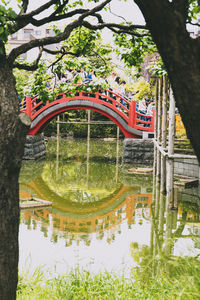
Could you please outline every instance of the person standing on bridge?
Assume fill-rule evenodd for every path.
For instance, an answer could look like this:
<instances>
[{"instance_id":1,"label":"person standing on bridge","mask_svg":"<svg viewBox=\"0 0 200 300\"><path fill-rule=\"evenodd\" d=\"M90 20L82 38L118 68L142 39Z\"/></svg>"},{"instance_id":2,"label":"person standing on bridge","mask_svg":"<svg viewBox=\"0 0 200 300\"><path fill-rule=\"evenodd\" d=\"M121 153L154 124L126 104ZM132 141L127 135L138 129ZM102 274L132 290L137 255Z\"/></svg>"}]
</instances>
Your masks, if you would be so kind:
<instances>
[{"instance_id":1,"label":"person standing on bridge","mask_svg":"<svg viewBox=\"0 0 200 300\"><path fill-rule=\"evenodd\" d=\"M147 114L148 116L152 116L153 114L153 110L152 112L153 108L153 105L154 103L152 99L151 99L148 104L147 109Z\"/></svg>"},{"instance_id":2,"label":"person standing on bridge","mask_svg":"<svg viewBox=\"0 0 200 300\"><path fill-rule=\"evenodd\" d=\"M79 75L82 80L82 82L85 82L87 79L87 74L84 70L84 68L81 68Z\"/></svg>"},{"instance_id":3,"label":"person standing on bridge","mask_svg":"<svg viewBox=\"0 0 200 300\"><path fill-rule=\"evenodd\" d=\"M95 81L97 79L96 76L95 71L90 71L87 76L87 80L91 81Z\"/></svg>"},{"instance_id":4,"label":"person standing on bridge","mask_svg":"<svg viewBox=\"0 0 200 300\"><path fill-rule=\"evenodd\" d=\"M145 99L143 99L139 101L139 106L138 107L139 113L144 114L146 114L147 110L146 102ZM141 116L140 114L139 119L142 120L146 121L146 117L145 116Z\"/></svg>"},{"instance_id":5,"label":"person standing on bridge","mask_svg":"<svg viewBox=\"0 0 200 300\"><path fill-rule=\"evenodd\" d=\"M114 89L116 77L116 73L114 72L112 72L111 76L108 77L108 81L109 87L112 91Z\"/></svg>"},{"instance_id":6,"label":"person standing on bridge","mask_svg":"<svg viewBox=\"0 0 200 300\"><path fill-rule=\"evenodd\" d=\"M143 99L139 101L139 105L138 109L140 113L145 114L146 114L147 108L146 104L145 99Z\"/></svg>"},{"instance_id":7,"label":"person standing on bridge","mask_svg":"<svg viewBox=\"0 0 200 300\"><path fill-rule=\"evenodd\" d=\"M124 98L126 98L125 87L126 82L123 80L122 80L119 85L119 91L120 95ZM122 99L121 100L121 104L125 107L126 106L126 102Z\"/></svg>"},{"instance_id":8,"label":"person standing on bridge","mask_svg":"<svg viewBox=\"0 0 200 300\"><path fill-rule=\"evenodd\" d=\"M66 75L66 83L70 83L73 79L73 73L70 71L68 71Z\"/></svg>"}]
</instances>

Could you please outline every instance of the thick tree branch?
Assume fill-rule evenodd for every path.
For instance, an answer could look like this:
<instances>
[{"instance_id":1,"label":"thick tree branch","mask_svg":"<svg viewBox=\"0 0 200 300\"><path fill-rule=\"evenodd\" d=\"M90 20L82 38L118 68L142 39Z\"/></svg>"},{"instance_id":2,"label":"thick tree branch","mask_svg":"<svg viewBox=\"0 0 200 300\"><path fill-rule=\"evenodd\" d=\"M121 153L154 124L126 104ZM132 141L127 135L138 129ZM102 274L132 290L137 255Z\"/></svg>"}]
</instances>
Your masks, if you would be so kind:
<instances>
[{"instance_id":1,"label":"thick tree branch","mask_svg":"<svg viewBox=\"0 0 200 300\"><path fill-rule=\"evenodd\" d=\"M24 13L26 13L29 3L29 0L23 0L22 3L22 9L20 13L20 15Z\"/></svg>"},{"instance_id":2,"label":"thick tree branch","mask_svg":"<svg viewBox=\"0 0 200 300\"><path fill-rule=\"evenodd\" d=\"M16 22L17 25L14 26L11 33L15 33L16 32L22 28L29 24L31 24L37 27L38 27L51 22L58 21L73 17L74 16L78 14L81 14L86 12L90 10L87 9L76 9L74 10L64 14L59 15L55 15L55 13L53 13L49 16L42 19L38 20L32 17L23 16L23 18L20 16L17 17Z\"/></svg>"},{"instance_id":3,"label":"thick tree branch","mask_svg":"<svg viewBox=\"0 0 200 300\"><path fill-rule=\"evenodd\" d=\"M184 19L185 24L186 23L187 15L188 17L189 1L187 0L173 0L172 5L174 9L174 11L179 13Z\"/></svg>"},{"instance_id":4,"label":"thick tree branch","mask_svg":"<svg viewBox=\"0 0 200 300\"><path fill-rule=\"evenodd\" d=\"M54 18L63 16L61 15L60 14L65 7L69 1L70 0L66 0L64 1L63 1L62 5L59 5L57 9L47 17L44 18L40 20L32 19L32 22L31 23L36 26L40 26L47 23L53 21L51 20L55 21L60 20L58 19L53 20L55 19Z\"/></svg>"},{"instance_id":5,"label":"thick tree branch","mask_svg":"<svg viewBox=\"0 0 200 300\"><path fill-rule=\"evenodd\" d=\"M60 2L60 0L51 0L49 1L43 5L36 9L30 12L25 14L25 13L20 16L21 18L24 17L22 18L32 17L37 15L43 12L49 8L54 4L56 4Z\"/></svg>"},{"instance_id":6,"label":"thick tree branch","mask_svg":"<svg viewBox=\"0 0 200 300\"><path fill-rule=\"evenodd\" d=\"M63 47L59 50L52 50L45 48L43 48L43 51L48 53L52 55L62 54L63 55L69 55L76 56L78 57L80 53L80 52L77 51L76 53L70 51L66 51Z\"/></svg>"},{"instance_id":7,"label":"thick tree branch","mask_svg":"<svg viewBox=\"0 0 200 300\"><path fill-rule=\"evenodd\" d=\"M102 16L100 14L94 13L93 16L96 17L99 23L104 23Z\"/></svg>"},{"instance_id":8,"label":"thick tree branch","mask_svg":"<svg viewBox=\"0 0 200 300\"><path fill-rule=\"evenodd\" d=\"M73 10L66 13L60 14L69 1L69 0L64 1L62 5L61 5L52 13L48 16L38 20L33 17L42 12L54 4L57 4L54 2L59 2L55 0L49 2L48 5L46 4L34 11L28 14L23 14L18 16L17 20L16 18L17 23L17 27L16 25L14 29L13 27L12 33L14 33L28 24L31 24L37 27L41 26L47 23L58 21L73 17L74 16L78 14L82 14L92 11L88 9L78 8ZM93 14L98 20L101 24L103 22L102 17L94 12L94 14ZM103 7L105 6L104 4Z\"/></svg>"},{"instance_id":9,"label":"thick tree branch","mask_svg":"<svg viewBox=\"0 0 200 300\"><path fill-rule=\"evenodd\" d=\"M200 24L198 23L188 22L186 23L191 25L200 27Z\"/></svg>"},{"instance_id":10,"label":"thick tree branch","mask_svg":"<svg viewBox=\"0 0 200 300\"><path fill-rule=\"evenodd\" d=\"M79 18L82 22L87 16L92 16L96 14L96 13L100 11L110 2L112 1L110 0L106 0L102 2L102 3L88 11L88 12L83 13Z\"/></svg>"},{"instance_id":11,"label":"thick tree branch","mask_svg":"<svg viewBox=\"0 0 200 300\"><path fill-rule=\"evenodd\" d=\"M148 34L141 34L141 35L135 32L133 32L133 30L138 29L146 29L148 28L144 25L123 25L112 23L103 23L95 25L92 24L86 21L83 21L83 26L89 29L95 30L99 29L108 28L113 31L117 33L126 33L138 36L145 36ZM119 31L116 30L119 29Z\"/></svg>"},{"instance_id":12,"label":"thick tree branch","mask_svg":"<svg viewBox=\"0 0 200 300\"><path fill-rule=\"evenodd\" d=\"M43 49L41 46L37 59L30 65L28 65L24 63L24 64L16 62L11 66L14 68L23 69L29 71L35 71L38 67L39 62L42 55Z\"/></svg>"},{"instance_id":13,"label":"thick tree branch","mask_svg":"<svg viewBox=\"0 0 200 300\"><path fill-rule=\"evenodd\" d=\"M13 25L12 33L16 32L20 29L24 27L29 24L32 24L36 26L41 26L35 24L37 20L33 18L33 17L38 15L48 9L52 6L58 3L59 5L60 0L51 0L46 3L38 8L28 13L22 13L22 10L16 19L16 23L14 27ZM51 14L54 15L60 12L61 6L63 10L63 8L68 2L70 0L66 0L65 2L64 0L64 5L59 6L59 8ZM29 0L24 0L24 2L29 2ZM44 22L43 24L45 24Z\"/></svg>"},{"instance_id":14,"label":"thick tree branch","mask_svg":"<svg viewBox=\"0 0 200 300\"><path fill-rule=\"evenodd\" d=\"M151 35L147 33L141 34L137 32L128 30L117 30L113 28L109 28L110 30L117 34L121 34L123 33L133 36L142 37L149 36Z\"/></svg>"},{"instance_id":15,"label":"thick tree branch","mask_svg":"<svg viewBox=\"0 0 200 300\"><path fill-rule=\"evenodd\" d=\"M82 25L83 21L86 17L95 15L98 12L108 3L112 0L105 0L100 4L91 9L86 11L76 20L72 22L65 27L64 31L56 36L37 39L31 41L18 47L13 49L10 53L8 57L8 62L12 65L16 58L23 53L28 51L33 48L46 45L58 43L68 38L73 30L74 29Z\"/></svg>"},{"instance_id":16,"label":"thick tree branch","mask_svg":"<svg viewBox=\"0 0 200 300\"><path fill-rule=\"evenodd\" d=\"M78 14L82 14L86 12L89 12L89 9L85 9L79 8L64 14L60 14L58 16L56 11L56 14L55 12L48 16L42 19L38 20L32 17L25 18L21 19L18 17L17 22L17 27L13 28L12 33L16 32L20 29L27 25L27 24L31 24L37 27L41 26L48 23L62 20L70 18ZM95 16L98 20L99 23L103 23L102 15L94 13L93 16Z\"/></svg>"},{"instance_id":17,"label":"thick tree branch","mask_svg":"<svg viewBox=\"0 0 200 300\"><path fill-rule=\"evenodd\" d=\"M123 30L127 30L131 32L131 30L138 29L146 29L148 28L144 25L133 25L135 24L129 25L122 25L114 23L104 23L95 25L88 23L90 22L85 21L81 24L84 24L82 25L91 29L98 30L96 29L110 28L108 29L113 28L117 28Z\"/></svg>"},{"instance_id":18,"label":"thick tree branch","mask_svg":"<svg viewBox=\"0 0 200 300\"><path fill-rule=\"evenodd\" d=\"M82 14L89 11L89 9L85 9L79 8L81 9L76 9L67 13L59 15L55 15L54 13L49 16L44 18L40 20L37 20L33 18L31 19L30 23L37 27L38 27L47 23L51 22L58 21L73 17L74 16L78 14Z\"/></svg>"},{"instance_id":19,"label":"thick tree branch","mask_svg":"<svg viewBox=\"0 0 200 300\"><path fill-rule=\"evenodd\" d=\"M17 57L33 48L57 43L67 39L71 35L72 30L82 25L88 28L95 30L99 29L108 28L117 33L126 33L139 36L144 36L147 34L140 34L133 31L135 29L146 29L146 26L142 25L123 25L112 23L102 23L102 19L98 13L104 6L112 0L105 0L100 4L91 9L77 9L73 11L66 14L64 14L68 17L75 13L81 13L78 19L69 24L65 27L64 31L56 36L33 40L14 49L9 53L8 59L11 65L12 65ZM97 25L93 25L88 22L83 20L89 16L96 16L101 23ZM50 1L51 3L56 1ZM66 5L67 0L65 2ZM46 7L48 6L44 5Z\"/></svg>"}]
</instances>

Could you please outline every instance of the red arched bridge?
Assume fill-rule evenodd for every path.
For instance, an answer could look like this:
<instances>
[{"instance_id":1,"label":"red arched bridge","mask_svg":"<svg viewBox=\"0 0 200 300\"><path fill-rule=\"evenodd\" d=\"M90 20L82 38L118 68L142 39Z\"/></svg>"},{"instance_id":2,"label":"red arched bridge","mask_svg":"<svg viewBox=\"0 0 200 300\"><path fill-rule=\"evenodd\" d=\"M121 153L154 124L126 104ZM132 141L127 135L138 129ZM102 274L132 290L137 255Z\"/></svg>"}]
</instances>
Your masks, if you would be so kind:
<instances>
[{"instance_id":1,"label":"red arched bridge","mask_svg":"<svg viewBox=\"0 0 200 300\"><path fill-rule=\"evenodd\" d=\"M109 90L104 89L95 93L82 91L83 92L77 92L74 97L67 96L63 93L58 94L53 102L47 101L45 105L41 102L38 102L38 96L30 97L26 96L26 102L23 108L22 106L20 111L23 111L31 117L31 126L28 135L34 135L43 131L44 127L56 116L66 111L74 109L84 109L96 111L104 115L114 122L121 130L126 138L134 138L143 136L144 132L153 134L154 130L154 110L152 116L148 116L138 111L136 101L130 101L117 94Z\"/></svg>"}]
</instances>

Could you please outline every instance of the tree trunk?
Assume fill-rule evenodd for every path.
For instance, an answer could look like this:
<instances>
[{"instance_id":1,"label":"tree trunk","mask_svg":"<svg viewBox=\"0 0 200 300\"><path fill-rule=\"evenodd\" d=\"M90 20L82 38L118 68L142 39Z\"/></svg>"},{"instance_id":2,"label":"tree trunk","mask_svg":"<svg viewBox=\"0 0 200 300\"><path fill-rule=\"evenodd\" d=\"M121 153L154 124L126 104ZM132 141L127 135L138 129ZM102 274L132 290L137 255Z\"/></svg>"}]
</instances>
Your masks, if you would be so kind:
<instances>
[{"instance_id":1,"label":"tree trunk","mask_svg":"<svg viewBox=\"0 0 200 300\"><path fill-rule=\"evenodd\" d=\"M185 12L184 1L182 1L183 7L180 4L176 6L175 1L171 2L164 0L135 0L142 12L146 20L147 26L151 33L166 67L171 84L176 103L179 110L186 129L187 135L190 140L200 163L200 140L199 136L200 120L200 43L199 38L194 39L190 37L186 29Z\"/></svg>"},{"instance_id":2,"label":"tree trunk","mask_svg":"<svg viewBox=\"0 0 200 300\"><path fill-rule=\"evenodd\" d=\"M4 300L8 300L16 299L16 290L18 279L18 239L19 217L19 196L18 179L23 153L25 139L30 123L30 119L24 114L20 114L19 109L17 94L15 87L15 79L5 59L1 55L0 64L0 299Z\"/></svg>"}]
</instances>

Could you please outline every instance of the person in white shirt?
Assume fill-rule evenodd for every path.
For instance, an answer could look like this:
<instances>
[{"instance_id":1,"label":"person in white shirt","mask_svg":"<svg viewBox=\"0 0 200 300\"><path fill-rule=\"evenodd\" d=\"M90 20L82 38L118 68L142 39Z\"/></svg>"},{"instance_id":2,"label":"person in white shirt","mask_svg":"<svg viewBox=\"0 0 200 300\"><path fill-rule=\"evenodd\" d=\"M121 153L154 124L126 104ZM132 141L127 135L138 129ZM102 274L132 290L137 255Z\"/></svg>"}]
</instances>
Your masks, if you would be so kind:
<instances>
[{"instance_id":1,"label":"person in white shirt","mask_svg":"<svg viewBox=\"0 0 200 300\"><path fill-rule=\"evenodd\" d=\"M151 102L148 104L147 110L147 114L148 116L152 116L153 114L152 110L153 108L153 101L149 101Z\"/></svg>"},{"instance_id":2,"label":"person in white shirt","mask_svg":"<svg viewBox=\"0 0 200 300\"><path fill-rule=\"evenodd\" d=\"M111 91L113 89L116 83L115 81L116 79L116 73L114 72L112 72L111 76L108 77L108 80L109 88L111 88Z\"/></svg>"},{"instance_id":3,"label":"person in white shirt","mask_svg":"<svg viewBox=\"0 0 200 300\"><path fill-rule=\"evenodd\" d=\"M85 69L81 68L79 75L81 78L83 82L87 79L87 73L83 70Z\"/></svg>"},{"instance_id":4,"label":"person in white shirt","mask_svg":"<svg viewBox=\"0 0 200 300\"><path fill-rule=\"evenodd\" d=\"M147 110L147 108L146 104L145 99L143 99L139 101L139 105L138 109L140 113L146 114Z\"/></svg>"},{"instance_id":5,"label":"person in white shirt","mask_svg":"<svg viewBox=\"0 0 200 300\"><path fill-rule=\"evenodd\" d=\"M72 72L68 72L67 74L67 78L66 82L70 83L73 79L73 75Z\"/></svg>"}]
</instances>

